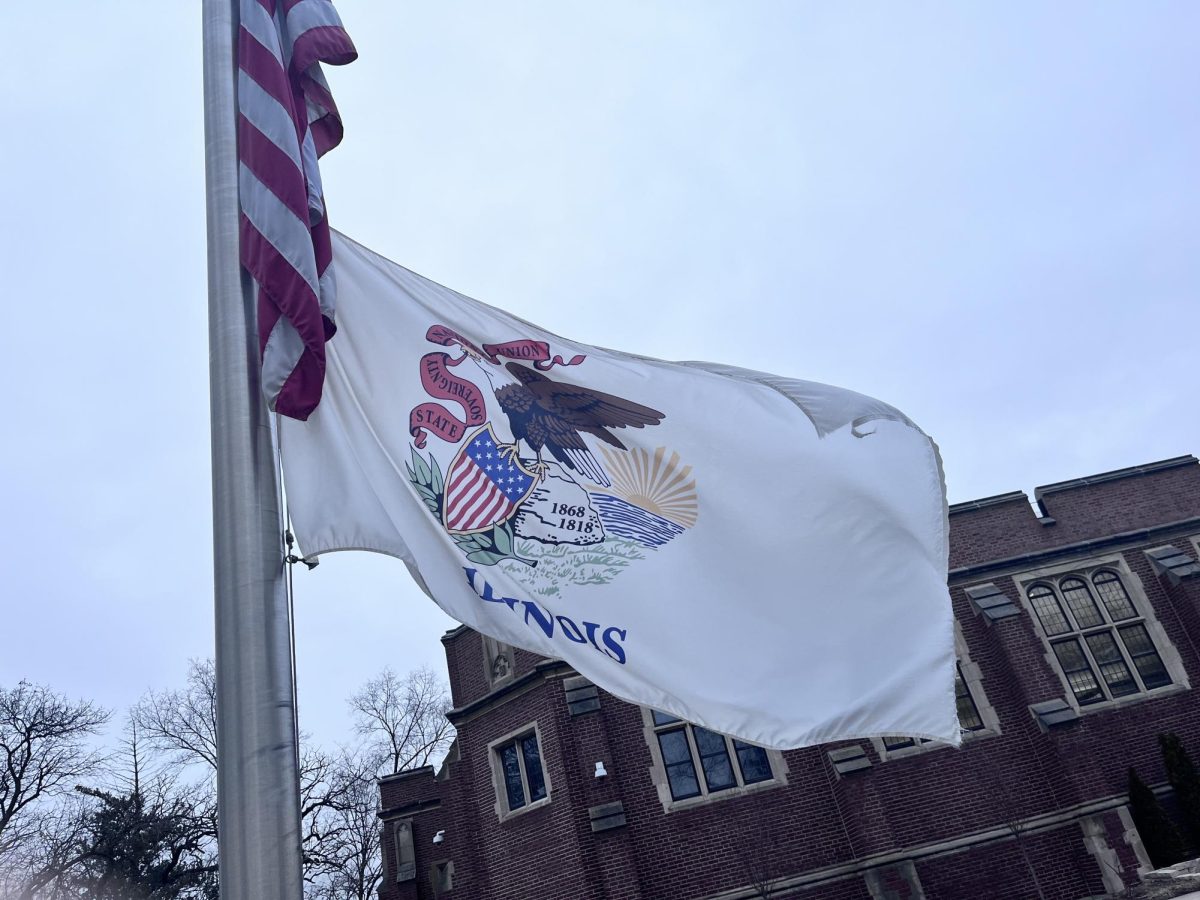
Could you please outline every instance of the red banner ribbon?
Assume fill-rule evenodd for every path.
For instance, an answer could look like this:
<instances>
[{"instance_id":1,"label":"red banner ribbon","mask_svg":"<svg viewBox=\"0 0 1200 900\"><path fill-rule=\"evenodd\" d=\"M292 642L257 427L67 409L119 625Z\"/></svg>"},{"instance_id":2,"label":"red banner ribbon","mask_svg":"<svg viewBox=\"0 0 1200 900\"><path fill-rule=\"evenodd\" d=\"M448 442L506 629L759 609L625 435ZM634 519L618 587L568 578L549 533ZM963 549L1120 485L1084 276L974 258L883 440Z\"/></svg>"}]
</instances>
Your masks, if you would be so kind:
<instances>
[{"instance_id":1,"label":"red banner ribbon","mask_svg":"<svg viewBox=\"0 0 1200 900\"><path fill-rule=\"evenodd\" d=\"M419 405L410 412L410 431L418 448L425 448L428 430L446 442L457 443L464 437L467 429L483 424L486 419L486 402L478 386L449 371L473 355L493 365L499 365L504 358L532 363L537 370L546 371L557 365L566 366L578 365L586 359L586 355L577 355L567 362L561 355L551 356L547 342L524 339L498 344L486 344L481 348L444 325L433 325L427 332L427 340L445 346L459 345L469 352L455 359L445 352L436 351L424 355L420 362L421 381L426 393L435 399L452 401L462 406L462 415L453 413L440 403L428 402Z\"/></svg>"}]
</instances>

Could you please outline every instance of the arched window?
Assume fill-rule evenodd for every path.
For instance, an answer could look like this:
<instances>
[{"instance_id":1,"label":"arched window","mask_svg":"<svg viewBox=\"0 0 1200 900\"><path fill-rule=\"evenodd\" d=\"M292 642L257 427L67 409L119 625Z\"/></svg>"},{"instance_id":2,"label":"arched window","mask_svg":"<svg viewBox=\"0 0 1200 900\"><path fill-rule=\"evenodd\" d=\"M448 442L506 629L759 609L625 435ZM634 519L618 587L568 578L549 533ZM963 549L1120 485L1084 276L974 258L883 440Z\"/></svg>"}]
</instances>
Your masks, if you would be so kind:
<instances>
[{"instance_id":1,"label":"arched window","mask_svg":"<svg viewBox=\"0 0 1200 900\"><path fill-rule=\"evenodd\" d=\"M1027 586L1025 592L1074 697L1080 707L1149 691L1172 684L1172 680L1146 625L1120 575L1112 569L1102 568L1094 571L1068 574L1055 581L1037 581Z\"/></svg>"},{"instance_id":2,"label":"arched window","mask_svg":"<svg viewBox=\"0 0 1200 900\"><path fill-rule=\"evenodd\" d=\"M1082 579L1075 577L1063 578L1059 585L1063 596L1077 624L1081 629L1103 624L1104 620L1099 611L1087 585Z\"/></svg>"},{"instance_id":3,"label":"arched window","mask_svg":"<svg viewBox=\"0 0 1200 900\"><path fill-rule=\"evenodd\" d=\"M1119 577L1115 572L1106 569L1096 572L1092 577L1092 581L1109 615L1115 621L1137 617L1137 612L1124 586Z\"/></svg>"},{"instance_id":4,"label":"arched window","mask_svg":"<svg viewBox=\"0 0 1200 900\"><path fill-rule=\"evenodd\" d=\"M1039 619L1046 634L1053 635L1067 632L1071 630L1071 626L1068 622L1059 603L1056 595L1052 588L1046 584L1039 583L1031 586L1028 590L1027 595Z\"/></svg>"}]
</instances>

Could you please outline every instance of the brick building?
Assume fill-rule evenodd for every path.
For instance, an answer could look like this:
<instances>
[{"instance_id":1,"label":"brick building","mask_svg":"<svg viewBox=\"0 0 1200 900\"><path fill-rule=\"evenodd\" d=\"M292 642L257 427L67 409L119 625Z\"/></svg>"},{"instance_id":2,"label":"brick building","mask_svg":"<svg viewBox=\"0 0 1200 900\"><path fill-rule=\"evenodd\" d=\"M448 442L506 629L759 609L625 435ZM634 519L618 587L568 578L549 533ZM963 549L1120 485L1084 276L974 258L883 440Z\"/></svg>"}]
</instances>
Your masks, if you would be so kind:
<instances>
[{"instance_id":1,"label":"brick building","mask_svg":"<svg viewBox=\"0 0 1200 900\"><path fill-rule=\"evenodd\" d=\"M1200 707L1190 686L1200 680L1200 464L1189 456L1038 488L1034 500L1017 491L951 507L950 587L957 621L959 718L966 732L961 750L896 736L779 752L752 747L616 699L576 675L567 665L499 644L463 627L445 635L458 739L440 770L424 768L381 779L385 877L380 900L415 900L443 896L475 900L520 900L810 898L817 900L1035 898L1074 899L1108 895L1136 882L1149 865L1126 804L1127 767L1167 794L1156 734L1173 730L1200 756Z\"/></svg>"}]
</instances>

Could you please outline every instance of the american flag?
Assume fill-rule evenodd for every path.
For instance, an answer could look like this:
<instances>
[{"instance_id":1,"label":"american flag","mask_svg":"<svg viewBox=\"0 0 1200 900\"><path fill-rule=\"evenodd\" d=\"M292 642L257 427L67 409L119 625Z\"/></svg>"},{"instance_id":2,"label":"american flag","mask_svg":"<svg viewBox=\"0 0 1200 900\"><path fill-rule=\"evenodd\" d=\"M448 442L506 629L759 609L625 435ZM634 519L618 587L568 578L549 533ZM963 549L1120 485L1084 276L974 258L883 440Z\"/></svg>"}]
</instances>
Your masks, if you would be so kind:
<instances>
[{"instance_id":1,"label":"american flag","mask_svg":"<svg viewBox=\"0 0 1200 900\"><path fill-rule=\"evenodd\" d=\"M497 441L489 423L470 436L451 464L447 475L444 499L444 520L448 531L456 533L479 531L506 521L529 494L536 482L534 476L523 468L511 453L502 454L497 447Z\"/></svg>"},{"instance_id":2,"label":"american flag","mask_svg":"<svg viewBox=\"0 0 1200 900\"><path fill-rule=\"evenodd\" d=\"M238 125L241 261L258 285L257 315L263 390L272 409L284 415L305 420L320 401L325 369L325 342L334 334L334 285L330 236L317 163L318 157L341 142L342 124L318 63L347 64L358 56L330 0L241 0L238 42Z\"/></svg>"}]
</instances>

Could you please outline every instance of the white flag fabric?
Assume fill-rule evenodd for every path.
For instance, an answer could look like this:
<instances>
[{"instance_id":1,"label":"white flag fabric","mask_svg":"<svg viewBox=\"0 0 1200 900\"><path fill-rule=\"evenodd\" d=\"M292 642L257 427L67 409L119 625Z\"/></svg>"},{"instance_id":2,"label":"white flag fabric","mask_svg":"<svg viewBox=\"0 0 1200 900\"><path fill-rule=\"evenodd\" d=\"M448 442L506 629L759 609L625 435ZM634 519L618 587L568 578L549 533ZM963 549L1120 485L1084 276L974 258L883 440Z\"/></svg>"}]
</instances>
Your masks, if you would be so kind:
<instances>
[{"instance_id":1,"label":"white flag fabric","mask_svg":"<svg viewBox=\"0 0 1200 900\"><path fill-rule=\"evenodd\" d=\"M504 642L559 659L618 697L763 746L789 748L848 738L900 734L958 743L953 623L947 588L947 508L939 455L935 443L894 407L848 390L716 364L667 362L577 344L425 279L334 233L334 258L339 272L339 330L329 345L324 398L309 420L280 422L285 481L294 529L302 551L310 557L336 550L371 550L400 558L430 597L453 618Z\"/></svg>"}]
</instances>

